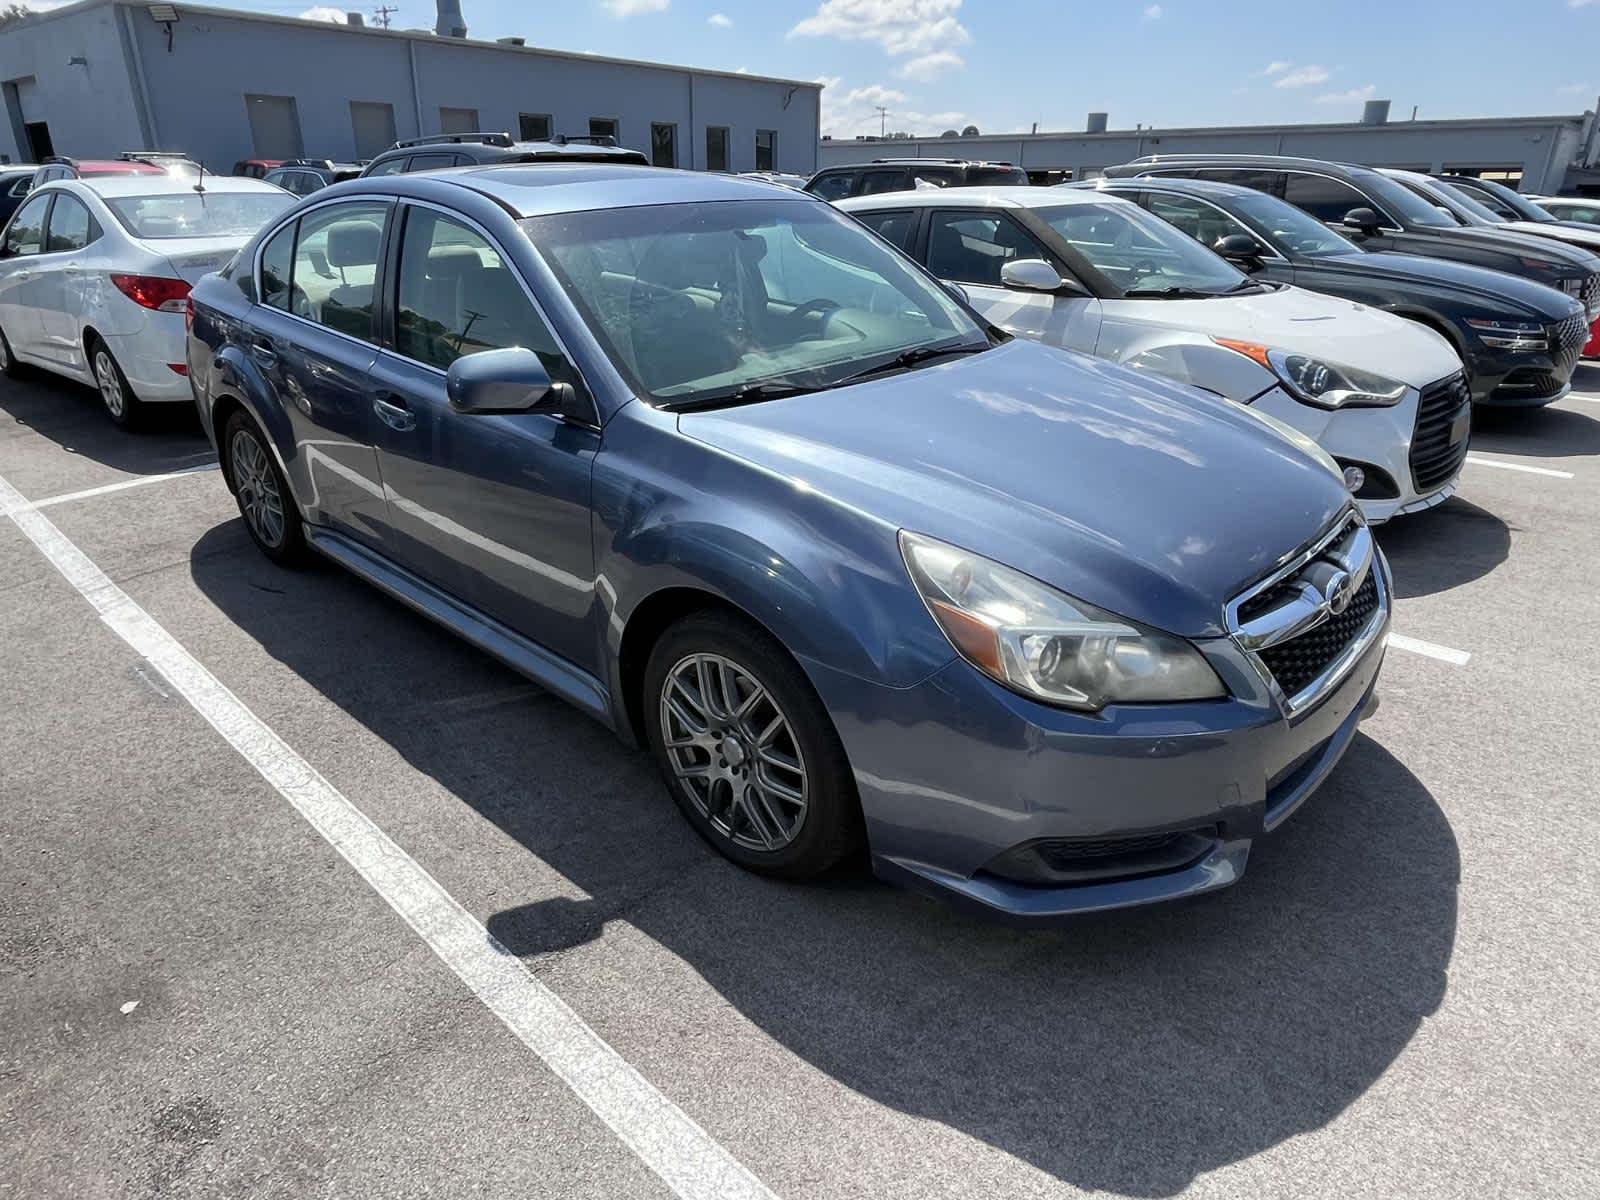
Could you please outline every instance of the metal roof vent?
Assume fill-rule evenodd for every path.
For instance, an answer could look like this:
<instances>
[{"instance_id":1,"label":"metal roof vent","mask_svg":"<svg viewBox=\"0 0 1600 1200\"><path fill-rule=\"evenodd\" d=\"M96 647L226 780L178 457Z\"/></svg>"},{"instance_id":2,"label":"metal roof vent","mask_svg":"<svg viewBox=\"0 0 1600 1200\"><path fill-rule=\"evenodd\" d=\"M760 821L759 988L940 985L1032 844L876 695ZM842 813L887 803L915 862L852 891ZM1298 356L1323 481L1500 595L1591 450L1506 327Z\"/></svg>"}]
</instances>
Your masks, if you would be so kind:
<instances>
[{"instance_id":1,"label":"metal roof vent","mask_svg":"<svg viewBox=\"0 0 1600 1200\"><path fill-rule=\"evenodd\" d=\"M520 47L527 45L524 37L520 36L506 36L495 39L498 44Z\"/></svg>"},{"instance_id":2,"label":"metal roof vent","mask_svg":"<svg viewBox=\"0 0 1600 1200\"><path fill-rule=\"evenodd\" d=\"M436 0L437 18L435 33L443 37L466 38L467 28L461 9L459 0Z\"/></svg>"},{"instance_id":3,"label":"metal roof vent","mask_svg":"<svg viewBox=\"0 0 1600 1200\"><path fill-rule=\"evenodd\" d=\"M1363 125L1382 125L1388 123L1391 103L1388 99L1382 100L1370 100L1365 103L1361 120Z\"/></svg>"},{"instance_id":4,"label":"metal roof vent","mask_svg":"<svg viewBox=\"0 0 1600 1200\"><path fill-rule=\"evenodd\" d=\"M1108 114L1104 112L1092 112L1087 115L1086 132L1093 134L1106 133L1108 126Z\"/></svg>"},{"instance_id":5,"label":"metal roof vent","mask_svg":"<svg viewBox=\"0 0 1600 1200\"><path fill-rule=\"evenodd\" d=\"M346 22L348 26L359 28L364 27L364 18L362 13L353 11L346 12Z\"/></svg>"}]
</instances>

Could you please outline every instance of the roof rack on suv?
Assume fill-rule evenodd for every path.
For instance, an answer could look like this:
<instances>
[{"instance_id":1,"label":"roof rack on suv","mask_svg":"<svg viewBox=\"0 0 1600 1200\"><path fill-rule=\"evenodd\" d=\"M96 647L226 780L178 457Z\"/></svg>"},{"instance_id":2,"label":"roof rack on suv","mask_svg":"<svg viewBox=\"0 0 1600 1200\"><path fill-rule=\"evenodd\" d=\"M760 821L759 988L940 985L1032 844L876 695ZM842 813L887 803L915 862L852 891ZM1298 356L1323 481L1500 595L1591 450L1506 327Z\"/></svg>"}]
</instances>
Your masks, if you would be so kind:
<instances>
[{"instance_id":1,"label":"roof rack on suv","mask_svg":"<svg viewBox=\"0 0 1600 1200\"><path fill-rule=\"evenodd\" d=\"M558 134L548 139L554 145L583 144L606 147L614 147L618 144L615 135L578 135Z\"/></svg>"},{"instance_id":2,"label":"roof rack on suv","mask_svg":"<svg viewBox=\"0 0 1600 1200\"><path fill-rule=\"evenodd\" d=\"M907 157L881 157L871 160L873 164L913 165L922 164L948 164L978 166L997 166L1008 167L1013 165L1009 160L971 159L967 158L924 156L909 156Z\"/></svg>"},{"instance_id":3,"label":"roof rack on suv","mask_svg":"<svg viewBox=\"0 0 1600 1200\"><path fill-rule=\"evenodd\" d=\"M432 135L396 141L394 148L406 148L426 145L445 144L478 143L502 147L509 147L516 144L507 132L468 132Z\"/></svg>"},{"instance_id":4,"label":"roof rack on suv","mask_svg":"<svg viewBox=\"0 0 1600 1200\"><path fill-rule=\"evenodd\" d=\"M310 167L331 170L336 169L333 160L329 159L294 158L281 162L280 167Z\"/></svg>"},{"instance_id":5,"label":"roof rack on suv","mask_svg":"<svg viewBox=\"0 0 1600 1200\"><path fill-rule=\"evenodd\" d=\"M57 164L72 165L74 161L69 157L57 155L50 155L41 158L41 164Z\"/></svg>"},{"instance_id":6,"label":"roof rack on suv","mask_svg":"<svg viewBox=\"0 0 1600 1200\"><path fill-rule=\"evenodd\" d=\"M116 156L119 161L140 161L159 160L192 161L186 152L174 151L145 150L123 151Z\"/></svg>"}]
</instances>

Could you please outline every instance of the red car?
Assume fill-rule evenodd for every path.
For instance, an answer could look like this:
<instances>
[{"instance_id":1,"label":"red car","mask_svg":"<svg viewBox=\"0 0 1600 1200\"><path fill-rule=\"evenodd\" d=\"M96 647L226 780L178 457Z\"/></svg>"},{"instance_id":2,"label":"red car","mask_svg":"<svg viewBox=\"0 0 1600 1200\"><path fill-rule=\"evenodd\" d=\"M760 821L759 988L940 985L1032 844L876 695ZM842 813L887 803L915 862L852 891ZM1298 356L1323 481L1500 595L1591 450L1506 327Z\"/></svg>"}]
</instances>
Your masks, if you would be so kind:
<instances>
[{"instance_id":1,"label":"red car","mask_svg":"<svg viewBox=\"0 0 1600 1200\"><path fill-rule=\"evenodd\" d=\"M259 159L248 159L235 162L232 172L233 175L254 178L263 178L267 172L282 165L285 160Z\"/></svg>"}]
</instances>

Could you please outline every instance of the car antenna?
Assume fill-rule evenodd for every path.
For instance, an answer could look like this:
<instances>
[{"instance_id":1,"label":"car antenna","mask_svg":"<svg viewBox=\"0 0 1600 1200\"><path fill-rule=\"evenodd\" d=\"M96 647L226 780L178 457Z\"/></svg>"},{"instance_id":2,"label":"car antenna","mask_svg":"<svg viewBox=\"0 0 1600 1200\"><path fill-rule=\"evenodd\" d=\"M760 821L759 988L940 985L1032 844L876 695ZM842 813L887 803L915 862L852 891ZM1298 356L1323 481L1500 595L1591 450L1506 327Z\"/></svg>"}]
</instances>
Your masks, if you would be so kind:
<instances>
[{"instance_id":1,"label":"car antenna","mask_svg":"<svg viewBox=\"0 0 1600 1200\"><path fill-rule=\"evenodd\" d=\"M199 169L199 173L195 187L195 191L203 195L206 190L204 186L205 168L204 161L198 163Z\"/></svg>"}]
</instances>

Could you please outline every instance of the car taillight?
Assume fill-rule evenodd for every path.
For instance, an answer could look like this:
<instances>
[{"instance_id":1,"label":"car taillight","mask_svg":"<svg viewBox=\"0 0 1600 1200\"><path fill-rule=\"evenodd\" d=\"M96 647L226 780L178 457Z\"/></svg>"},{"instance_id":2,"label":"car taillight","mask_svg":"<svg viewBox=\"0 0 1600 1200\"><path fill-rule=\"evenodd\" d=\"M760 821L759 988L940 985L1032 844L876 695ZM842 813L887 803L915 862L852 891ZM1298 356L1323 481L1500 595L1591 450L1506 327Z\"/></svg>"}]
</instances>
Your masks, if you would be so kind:
<instances>
[{"instance_id":1,"label":"car taillight","mask_svg":"<svg viewBox=\"0 0 1600 1200\"><path fill-rule=\"evenodd\" d=\"M185 280L166 277L112 273L110 278L115 287L131 300L145 308L166 312L185 312L191 285Z\"/></svg>"}]
</instances>

